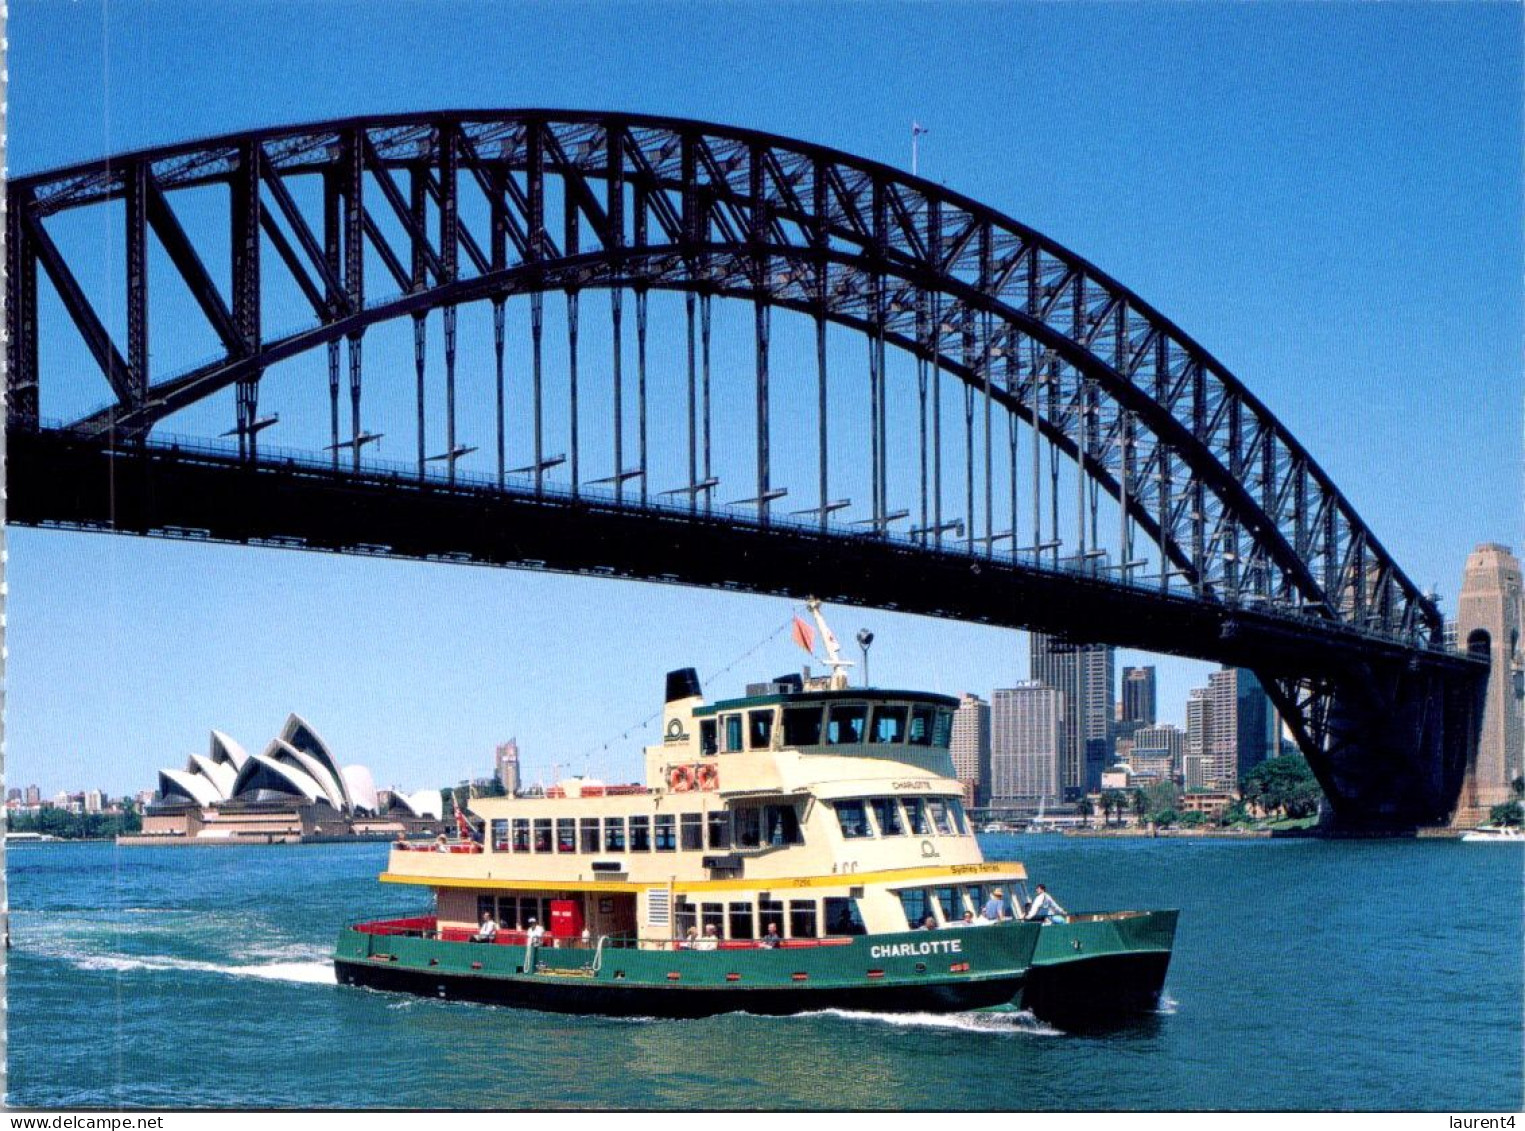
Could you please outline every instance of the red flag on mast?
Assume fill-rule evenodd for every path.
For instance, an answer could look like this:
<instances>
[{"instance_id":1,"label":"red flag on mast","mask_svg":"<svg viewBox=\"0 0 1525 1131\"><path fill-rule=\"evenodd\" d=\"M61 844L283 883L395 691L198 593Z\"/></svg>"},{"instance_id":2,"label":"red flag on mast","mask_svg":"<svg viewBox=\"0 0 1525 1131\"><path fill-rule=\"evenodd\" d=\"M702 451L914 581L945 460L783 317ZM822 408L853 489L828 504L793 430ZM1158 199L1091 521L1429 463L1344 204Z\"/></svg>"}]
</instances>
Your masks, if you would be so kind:
<instances>
[{"instance_id":1,"label":"red flag on mast","mask_svg":"<svg viewBox=\"0 0 1525 1131\"><path fill-rule=\"evenodd\" d=\"M794 616L791 635L794 642L809 654L813 656L814 632L812 628L798 616Z\"/></svg>"}]
</instances>

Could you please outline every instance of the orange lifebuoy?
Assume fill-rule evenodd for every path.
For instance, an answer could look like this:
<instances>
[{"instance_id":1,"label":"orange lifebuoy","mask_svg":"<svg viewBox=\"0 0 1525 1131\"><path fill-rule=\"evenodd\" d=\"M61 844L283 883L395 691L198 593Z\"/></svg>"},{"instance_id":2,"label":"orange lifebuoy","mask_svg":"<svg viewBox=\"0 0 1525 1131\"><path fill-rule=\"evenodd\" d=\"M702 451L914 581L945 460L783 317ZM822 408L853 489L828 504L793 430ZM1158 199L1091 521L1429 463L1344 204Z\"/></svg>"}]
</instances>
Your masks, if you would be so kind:
<instances>
[{"instance_id":1,"label":"orange lifebuoy","mask_svg":"<svg viewBox=\"0 0 1525 1131\"><path fill-rule=\"evenodd\" d=\"M714 791L718 789L718 769L712 764L702 764L697 767L696 780L698 789L702 791Z\"/></svg>"},{"instance_id":2,"label":"orange lifebuoy","mask_svg":"<svg viewBox=\"0 0 1525 1131\"><path fill-rule=\"evenodd\" d=\"M694 778L693 767L684 765L670 767L668 782L670 789L674 792L688 792L694 788Z\"/></svg>"}]
</instances>

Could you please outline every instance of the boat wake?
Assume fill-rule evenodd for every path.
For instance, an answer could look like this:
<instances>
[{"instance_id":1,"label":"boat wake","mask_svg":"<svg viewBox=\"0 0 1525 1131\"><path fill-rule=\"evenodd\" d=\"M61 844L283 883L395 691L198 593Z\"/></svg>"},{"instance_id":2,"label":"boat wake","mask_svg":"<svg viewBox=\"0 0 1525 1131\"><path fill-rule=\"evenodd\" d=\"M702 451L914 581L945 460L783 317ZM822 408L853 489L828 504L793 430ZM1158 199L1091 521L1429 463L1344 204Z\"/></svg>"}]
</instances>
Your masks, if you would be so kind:
<instances>
[{"instance_id":1,"label":"boat wake","mask_svg":"<svg viewBox=\"0 0 1525 1131\"><path fill-rule=\"evenodd\" d=\"M89 955L69 958L73 965L82 970L122 972L184 972L205 973L231 977L306 984L335 984L335 973L331 963L314 961L285 962L245 965L238 965L156 956L133 957L116 955Z\"/></svg>"},{"instance_id":2,"label":"boat wake","mask_svg":"<svg viewBox=\"0 0 1525 1131\"><path fill-rule=\"evenodd\" d=\"M935 1029L983 1034L1037 1036L1064 1036L1063 1032L1039 1020L1029 1011L972 1012L949 1014L915 1013L895 1014L833 1009L798 1015L812 1017L836 1017L847 1021L880 1024L902 1028Z\"/></svg>"}]
</instances>

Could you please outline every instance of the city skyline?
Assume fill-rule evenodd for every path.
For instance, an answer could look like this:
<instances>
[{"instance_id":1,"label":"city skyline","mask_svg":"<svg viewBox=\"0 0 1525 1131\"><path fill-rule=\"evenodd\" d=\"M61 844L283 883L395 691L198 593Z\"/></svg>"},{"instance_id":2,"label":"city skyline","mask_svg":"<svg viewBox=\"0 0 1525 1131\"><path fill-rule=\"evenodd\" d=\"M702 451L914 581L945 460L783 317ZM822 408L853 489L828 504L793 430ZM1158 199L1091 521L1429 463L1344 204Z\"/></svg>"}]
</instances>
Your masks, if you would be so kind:
<instances>
[{"instance_id":1,"label":"city skyline","mask_svg":"<svg viewBox=\"0 0 1525 1131\"><path fill-rule=\"evenodd\" d=\"M371 13L377 34L358 46L318 20L312 35L288 42L289 10L110 9L25 3L12 6L11 170L24 173L121 150L252 126L396 108L473 104L633 107L778 131L905 166L912 114L925 125L920 171L1056 237L1147 298L1221 358L1303 441L1420 586L1438 582L1452 616L1464 557L1480 541L1524 545L1517 506L1519 339L1519 63L1493 45L1519 21L1509 10L1273 10L1243 7L1184 13L1036 6L983 9L992 43L1044 38L1071 62L1066 98L1030 83L1015 62L973 69L954 21L911 7L865 59L880 81L818 86L833 71L824 36L765 74L751 63L790 18L764 9L753 22L693 9L693 44L674 42L640 5L610 15L620 34L522 18L523 50L556 66L461 76L442 65L441 20L481 39L502 17L498 12ZM13 780L107 778L116 792L196 747L213 720L246 740L297 709L384 780L476 776L504 734L520 734L530 777L553 764L605 772L638 765L639 724L658 705L662 672L691 663L716 674L790 617L790 602L649 585L27 530L10 531L10 767ZM863 610L831 610L838 633L873 628L875 680L954 692L1010 684L1027 670L1020 635ZM241 36L287 43L286 63L271 76L217 62ZM1180 702L1211 666L1119 652L1118 663L1158 663L1161 702ZM713 697L794 664L778 640L705 690ZM608 66L612 43L672 61L657 78ZM856 37L881 20L869 9L842 9L827 18L835 34ZM419 64L403 75L387 42L418 42ZM289 81L339 60L337 82ZM1139 107L1139 120L1115 131L1118 99ZM1033 112L1005 118L988 110L1020 97ZM1012 153L1030 154L1037 175L1013 175ZM543 704L596 703L569 718Z\"/></svg>"}]
</instances>

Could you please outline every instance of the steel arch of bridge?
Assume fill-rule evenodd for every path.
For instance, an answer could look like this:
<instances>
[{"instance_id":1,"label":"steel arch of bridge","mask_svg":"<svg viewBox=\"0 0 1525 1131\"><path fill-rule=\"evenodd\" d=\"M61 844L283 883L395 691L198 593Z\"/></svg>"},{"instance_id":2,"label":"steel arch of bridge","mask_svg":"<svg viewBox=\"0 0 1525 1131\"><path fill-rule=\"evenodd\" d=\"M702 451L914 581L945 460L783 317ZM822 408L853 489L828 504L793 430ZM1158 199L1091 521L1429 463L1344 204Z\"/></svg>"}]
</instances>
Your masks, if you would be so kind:
<instances>
[{"instance_id":1,"label":"steel arch of bridge","mask_svg":"<svg viewBox=\"0 0 1525 1131\"><path fill-rule=\"evenodd\" d=\"M69 426L74 434L141 438L169 414L235 386L240 444L254 457L260 377L271 366L312 349L327 348L334 462L344 446L360 471L364 333L379 322L414 319L419 389L419 471L424 473L423 318L443 312L447 390L446 463L453 482L457 447L454 383L456 308L483 300L493 306L498 388L498 479L504 482L504 304L523 294L533 303L535 490L549 465L540 425L542 301L550 291L567 295L572 377L572 493L578 492L576 378L577 295L595 287L612 291L618 414L621 294L634 292L643 395L647 294L658 289L687 295L691 398L695 306L707 341L712 298L749 300L755 308L755 509L764 526L777 493L770 454L769 345L771 311L790 308L816 320L820 395L818 513L823 532L833 507L827 451L825 326L847 325L869 340L871 531L884 535L898 517L888 504L887 346L917 358L921 424L919 541L937 549L958 516L945 514L938 389L945 373L965 389L967 548L975 549L974 404L985 405L983 550L1004 537L1019 547L1014 437L1011 530L996 533L992 497L990 412L1001 411L1013 438L1019 421L1081 469L1073 565L1100 557L1095 495L1111 496L1121 518L1114 575L1133 586L1135 532L1158 547L1161 596L1183 587L1199 602L1294 620L1306 636L1355 633L1414 657L1435 657L1442 619L1293 435L1214 357L1131 291L1040 233L948 189L842 152L749 130L642 115L525 110L394 115L270 129L135 153L13 180L6 223L9 427L39 428L38 285L45 274L102 372L112 403ZM48 227L51 216L110 202L123 205L125 347L115 342ZM187 373L150 373L148 254L153 235L222 345L222 356ZM226 298L176 211L176 193L211 186L227 191L231 285ZM1270 687L1306 747L1327 752L1343 730L1327 681L1274 677ZM313 313L309 328L269 338L261 317L262 276L273 270L291 279ZM1059 567L1057 473L1046 540L1035 476L1030 550ZM690 412L687 494L697 511L711 489L707 430L702 465ZM644 399L637 469L626 471L616 415L614 491L622 499L629 478L647 495ZM321 216L308 215L292 187L309 176L321 182ZM349 440L340 436L341 342L349 356ZM1363 716L1381 715L1395 695L1363 680ZM463 193L479 194L487 220L474 225L462 209ZM383 266L383 289L366 278L368 255ZM929 385L935 406L929 471L927 409Z\"/></svg>"}]
</instances>

